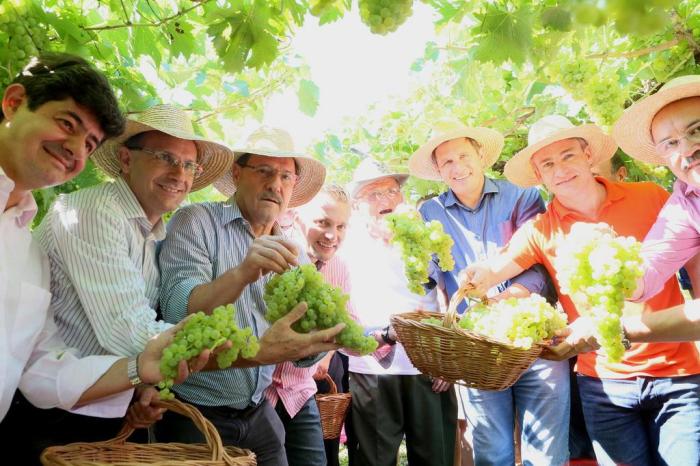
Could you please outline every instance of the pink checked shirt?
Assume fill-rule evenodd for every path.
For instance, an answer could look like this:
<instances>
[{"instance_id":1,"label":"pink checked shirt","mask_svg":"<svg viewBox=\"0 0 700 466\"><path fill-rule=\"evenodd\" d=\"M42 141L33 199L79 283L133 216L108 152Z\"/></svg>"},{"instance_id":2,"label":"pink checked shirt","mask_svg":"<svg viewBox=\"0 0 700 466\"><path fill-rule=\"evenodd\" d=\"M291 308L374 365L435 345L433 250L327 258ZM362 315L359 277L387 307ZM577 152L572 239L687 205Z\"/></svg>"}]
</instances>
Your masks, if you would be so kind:
<instances>
[{"instance_id":1,"label":"pink checked shirt","mask_svg":"<svg viewBox=\"0 0 700 466\"><path fill-rule=\"evenodd\" d=\"M317 389L313 376L317 369L317 364L303 368L297 367L291 362L286 362L278 364L272 376L272 382L265 392L265 396L272 406L276 405L277 401L281 400L289 416L293 418L301 409L310 397L316 393ZM328 283L342 289L345 293L350 294L350 284L346 264L335 255L331 260L321 266L320 271ZM348 303L349 312L353 315L350 303Z\"/></svg>"},{"instance_id":2,"label":"pink checked shirt","mask_svg":"<svg viewBox=\"0 0 700 466\"><path fill-rule=\"evenodd\" d=\"M644 289L643 295L636 301L645 301L659 292L663 287L666 281L700 251L700 189L688 185L679 180L675 183L673 193L660 212L657 220L645 238L642 249L642 256L645 262Z\"/></svg>"}]
</instances>

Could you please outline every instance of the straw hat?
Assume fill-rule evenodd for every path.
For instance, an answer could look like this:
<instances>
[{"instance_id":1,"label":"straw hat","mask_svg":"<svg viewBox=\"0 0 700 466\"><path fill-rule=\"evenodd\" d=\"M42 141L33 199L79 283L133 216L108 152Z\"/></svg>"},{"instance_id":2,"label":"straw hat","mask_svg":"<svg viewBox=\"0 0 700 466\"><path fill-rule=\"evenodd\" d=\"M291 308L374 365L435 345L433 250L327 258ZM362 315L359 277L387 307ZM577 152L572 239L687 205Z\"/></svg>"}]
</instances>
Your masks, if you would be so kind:
<instances>
[{"instance_id":1,"label":"straw hat","mask_svg":"<svg viewBox=\"0 0 700 466\"><path fill-rule=\"evenodd\" d=\"M125 131L118 137L105 141L94 153L91 158L97 166L110 176L114 178L119 177L121 168L118 155L118 151L125 141L137 134L149 131L158 131L180 139L193 141L197 148L198 158L203 168L202 174L193 181L191 192L204 188L228 170L233 160L233 152L223 144L195 135L191 120L184 110L174 106L164 104L152 107L137 115L135 119L128 118Z\"/></svg>"},{"instance_id":2,"label":"straw hat","mask_svg":"<svg viewBox=\"0 0 700 466\"><path fill-rule=\"evenodd\" d=\"M601 128L596 125L590 124L575 126L564 116L556 115L550 115L539 120L531 126L528 135L528 146L517 153L505 164L504 174L509 181L522 187L534 186L539 183L531 164L531 157L539 150L551 144L565 139L580 138L586 140L590 149L592 166L606 160L612 158L617 149L617 145L611 136L604 133Z\"/></svg>"},{"instance_id":3,"label":"straw hat","mask_svg":"<svg viewBox=\"0 0 700 466\"><path fill-rule=\"evenodd\" d=\"M288 206L290 208L296 207L305 204L315 196L321 188L325 180L326 170L323 164L307 155L295 151L294 143L290 134L285 130L263 126L251 134L248 138L244 148L234 149L234 161L246 153L268 157L291 158L295 159L299 177L294 187ZM229 170L214 182L214 187L229 198L235 193L236 189L231 170Z\"/></svg>"},{"instance_id":4,"label":"straw hat","mask_svg":"<svg viewBox=\"0 0 700 466\"><path fill-rule=\"evenodd\" d=\"M657 154L651 135L651 124L654 117L662 108L671 103L685 98L700 96L700 75L687 75L672 79L663 86L654 94L636 102L626 110L613 126L613 136L624 152L637 159L644 162L659 164L666 164L665 160Z\"/></svg>"},{"instance_id":5,"label":"straw hat","mask_svg":"<svg viewBox=\"0 0 700 466\"><path fill-rule=\"evenodd\" d=\"M411 175L424 179L441 181L442 179L432 159L432 152L441 144L456 138L468 137L478 142L481 146L482 165L484 169L490 167L499 159L504 143L504 138L500 133L492 129L483 127L468 127L456 121L441 122L433 131L429 140L413 153L409 161L409 171Z\"/></svg>"},{"instance_id":6,"label":"straw hat","mask_svg":"<svg viewBox=\"0 0 700 466\"><path fill-rule=\"evenodd\" d=\"M356 168L353 174L353 178L347 187L351 197L355 198L359 191L366 185L383 178L391 177L395 179L400 187L404 184L409 175L389 172L387 168L371 157L365 157Z\"/></svg>"}]
</instances>

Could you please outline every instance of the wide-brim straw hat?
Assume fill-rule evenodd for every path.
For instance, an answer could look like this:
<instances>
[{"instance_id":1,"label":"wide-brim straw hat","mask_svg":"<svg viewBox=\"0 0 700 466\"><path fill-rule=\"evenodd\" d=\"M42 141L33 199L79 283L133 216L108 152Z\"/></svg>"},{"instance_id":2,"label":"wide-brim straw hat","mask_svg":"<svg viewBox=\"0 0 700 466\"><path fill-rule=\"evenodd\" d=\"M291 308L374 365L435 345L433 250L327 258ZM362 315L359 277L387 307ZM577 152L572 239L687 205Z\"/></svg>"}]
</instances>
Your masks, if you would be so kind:
<instances>
[{"instance_id":1,"label":"wide-brim straw hat","mask_svg":"<svg viewBox=\"0 0 700 466\"><path fill-rule=\"evenodd\" d=\"M597 125L589 124L574 126L566 117L558 115L550 115L539 120L532 125L528 134L528 146L517 153L507 162L504 168L504 174L509 181L521 187L530 187L538 184L539 182L531 163L532 156L541 149L551 144L565 139L582 138L587 142L591 155L591 164L595 165L613 157L617 149L617 145L612 137L608 135Z\"/></svg>"},{"instance_id":2,"label":"wide-brim straw hat","mask_svg":"<svg viewBox=\"0 0 700 466\"><path fill-rule=\"evenodd\" d=\"M498 131L483 127L468 127L458 122L452 121L444 121L434 128L430 139L411 155L409 162L409 170L410 174L419 178L438 181L442 179L432 159L433 151L442 143L455 139L467 137L477 141L481 147L480 152L483 169L491 167L498 159L504 146L504 138Z\"/></svg>"},{"instance_id":3,"label":"wide-brim straw hat","mask_svg":"<svg viewBox=\"0 0 700 466\"><path fill-rule=\"evenodd\" d=\"M288 206L290 208L302 205L310 201L321 189L325 180L326 172L325 165L305 154L300 153L295 150L293 139L287 131L281 129L264 126L253 132L247 139L244 148L234 149L234 160L247 153L253 155L282 158L293 158L296 162L298 179L294 187ZM215 189L230 198L236 191L236 186L233 179L232 171L230 169L214 182Z\"/></svg>"},{"instance_id":4,"label":"wide-brim straw hat","mask_svg":"<svg viewBox=\"0 0 700 466\"><path fill-rule=\"evenodd\" d=\"M179 108L171 105L164 104L152 107L127 120L126 129L119 137L105 141L95 152L91 157L94 163L111 177L116 178L120 176L121 168L118 153L119 149L129 138L140 133L151 131L158 131L176 138L193 141L197 149L199 162L202 166L203 170L201 175L194 179L190 192L194 192L207 186L229 169L233 161L233 152L225 144L210 140L195 134L191 119L186 112Z\"/></svg>"},{"instance_id":5,"label":"wide-brim straw hat","mask_svg":"<svg viewBox=\"0 0 700 466\"><path fill-rule=\"evenodd\" d=\"M638 101L628 108L613 126L613 137L625 153L643 162L658 164L667 164L666 160L657 153L651 134L651 124L657 113L667 105L676 101L691 97L700 97L700 75L687 75L673 79L665 84L654 94Z\"/></svg>"},{"instance_id":6,"label":"wide-brim straw hat","mask_svg":"<svg viewBox=\"0 0 700 466\"><path fill-rule=\"evenodd\" d=\"M365 186L375 181L385 178L394 178L401 187L408 178L409 174L394 173L390 171L386 167L376 160L370 157L367 157L362 160L353 173L353 177L347 188L351 196L355 198L360 190Z\"/></svg>"}]
</instances>

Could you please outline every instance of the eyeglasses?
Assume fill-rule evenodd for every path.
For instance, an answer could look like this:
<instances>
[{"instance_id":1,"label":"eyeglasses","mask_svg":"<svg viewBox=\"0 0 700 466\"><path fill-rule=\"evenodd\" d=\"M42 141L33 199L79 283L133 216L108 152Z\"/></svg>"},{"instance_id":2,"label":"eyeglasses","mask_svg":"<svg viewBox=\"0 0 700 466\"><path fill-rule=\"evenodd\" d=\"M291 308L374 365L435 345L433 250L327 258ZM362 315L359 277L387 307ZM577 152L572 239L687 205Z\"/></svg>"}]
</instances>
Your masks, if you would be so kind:
<instances>
[{"instance_id":1,"label":"eyeglasses","mask_svg":"<svg viewBox=\"0 0 700 466\"><path fill-rule=\"evenodd\" d=\"M663 158L669 158L677 152L683 139L687 140L689 144L696 144L700 143L700 122L687 129L681 137L675 138L667 139L655 145L657 151Z\"/></svg>"},{"instance_id":2,"label":"eyeglasses","mask_svg":"<svg viewBox=\"0 0 700 466\"><path fill-rule=\"evenodd\" d=\"M143 152L152 156L158 161L172 169L181 168L190 176L197 178L202 174L203 168L199 163L192 161L187 161L183 162L174 157L172 154L166 151L158 151L145 148L130 148L130 150L135 150Z\"/></svg>"},{"instance_id":3,"label":"eyeglasses","mask_svg":"<svg viewBox=\"0 0 700 466\"><path fill-rule=\"evenodd\" d=\"M242 167L251 169L266 182L274 180L279 175L283 185L286 186L294 186L300 177L291 171L278 169L267 165L246 165L239 165Z\"/></svg>"},{"instance_id":4,"label":"eyeglasses","mask_svg":"<svg viewBox=\"0 0 700 466\"><path fill-rule=\"evenodd\" d=\"M394 198L400 194L401 192L399 188L391 188L387 190L378 190L370 192L363 197L367 199L375 202L381 199L386 198Z\"/></svg>"}]
</instances>

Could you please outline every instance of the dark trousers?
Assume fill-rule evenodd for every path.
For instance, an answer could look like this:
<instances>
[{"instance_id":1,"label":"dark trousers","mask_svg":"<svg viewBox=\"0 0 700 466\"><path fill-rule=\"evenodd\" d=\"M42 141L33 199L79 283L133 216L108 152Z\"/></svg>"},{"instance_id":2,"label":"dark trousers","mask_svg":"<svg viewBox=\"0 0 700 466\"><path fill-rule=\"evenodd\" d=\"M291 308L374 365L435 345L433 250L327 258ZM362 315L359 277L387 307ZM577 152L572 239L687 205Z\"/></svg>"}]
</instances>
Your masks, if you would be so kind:
<instances>
[{"instance_id":1,"label":"dark trousers","mask_svg":"<svg viewBox=\"0 0 700 466\"><path fill-rule=\"evenodd\" d=\"M39 458L43 450L50 446L63 445L76 442L92 442L108 440L116 436L124 422L124 418L100 418L74 414L61 409L41 409L34 406L17 390L13 399L10 409L0 425L0 436L4 445L12 447L14 464L25 466L41 465ZM148 433L146 429L139 429L133 434L129 441L144 443L148 441Z\"/></svg>"},{"instance_id":2,"label":"dark trousers","mask_svg":"<svg viewBox=\"0 0 700 466\"><path fill-rule=\"evenodd\" d=\"M352 394L353 428L358 441L357 455L354 463L359 466L394 466L401 441L405 435L409 466L449 466L453 465L456 426L457 422L457 407L455 391L451 389L439 394L432 391L432 382L424 375L378 375L350 373L350 390Z\"/></svg>"},{"instance_id":3,"label":"dark trousers","mask_svg":"<svg viewBox=\"0 0 700 466\"><path fill-rule=\"evenodd\" d=\"M288 466L284 445L285 432L283 424L275 411L267 401L263 401L261 404L241 410L225 407L212 407L193 404L217 429L224 445L230 445L251 450L256 454L258 466ZM155 435L158 442L204 443L205 439L203 435L190 419L175 413L168 411L155 426Z\"/></svg>"},{"instance_id":4,"label":"dark trousers","mask_svg":"<svg viewBox=\"0 0 700 466\"><path fill-rule=\"evenodd\" d=\"M570 389L571 393L570 400L570 415L569 438L570 459L595 459L592 442L586 429L576 375L573 369L576 362L576 357L570 359Z\"/></svg>"}]
</instances>

